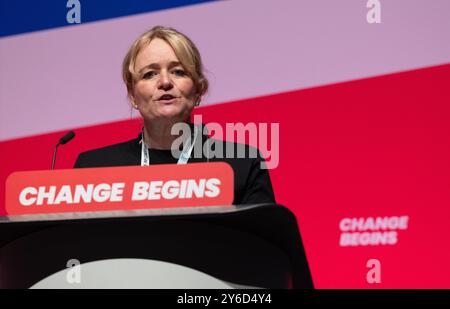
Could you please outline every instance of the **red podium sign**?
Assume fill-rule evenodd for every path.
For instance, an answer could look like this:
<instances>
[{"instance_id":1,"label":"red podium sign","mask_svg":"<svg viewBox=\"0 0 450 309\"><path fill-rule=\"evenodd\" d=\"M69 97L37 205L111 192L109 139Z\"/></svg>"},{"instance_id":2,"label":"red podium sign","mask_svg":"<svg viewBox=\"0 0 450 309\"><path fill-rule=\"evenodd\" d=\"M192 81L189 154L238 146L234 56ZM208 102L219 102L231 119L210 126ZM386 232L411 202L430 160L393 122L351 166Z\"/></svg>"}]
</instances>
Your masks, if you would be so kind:
<instances>
[{"instance_id":1,"label":"red podium sign","mask_svg":"<svg viewBox=\"0 0 450 309\"><path fill-rule=\"evenodd\" d=\"M233 170L228 164L220 162L213 163L195 163L183 165L170 164L166 165L92 168L46 171L36 171L16 172L11 174L6 181L6 210L8 215L37 214L73 212L127 210L161 208L232 205L234 191Z\"/></svg>"}]
</instances>

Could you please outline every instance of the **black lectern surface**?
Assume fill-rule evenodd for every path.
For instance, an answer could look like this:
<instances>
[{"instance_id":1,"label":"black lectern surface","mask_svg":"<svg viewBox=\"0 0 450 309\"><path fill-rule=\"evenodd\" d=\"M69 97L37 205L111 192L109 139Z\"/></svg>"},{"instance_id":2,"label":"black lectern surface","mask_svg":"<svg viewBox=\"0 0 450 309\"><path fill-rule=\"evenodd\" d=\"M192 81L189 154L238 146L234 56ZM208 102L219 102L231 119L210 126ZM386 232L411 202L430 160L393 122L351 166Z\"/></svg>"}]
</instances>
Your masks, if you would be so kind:
<instances>
[{"instance_id":1,"label":"black lectern surface","mask_svg":"<svg viewBox=\"0 0 450 309\"><path fill-rule=\"evenodd\" d=\"M83 267L91 262L121 259L125 262L135 259L163 262L186 267L210 276L232 288L314 288L305 253L295 217L288 209L280 205L262 204L258 205L204 207L123 211L107 212L0 217L0 288L30 288L49 276L66 270L67 261L77 259ZM133 287L132 282L123 282L119 287ZM110 275L124 273L116 269L109 269ZM158 287L158 278L154 276L151 287ZM90 287L106 287L95 282ZM160 287L171 287L166 283ZM123 277L124 281L131 279Z\"/></svg>"}]
</instances>

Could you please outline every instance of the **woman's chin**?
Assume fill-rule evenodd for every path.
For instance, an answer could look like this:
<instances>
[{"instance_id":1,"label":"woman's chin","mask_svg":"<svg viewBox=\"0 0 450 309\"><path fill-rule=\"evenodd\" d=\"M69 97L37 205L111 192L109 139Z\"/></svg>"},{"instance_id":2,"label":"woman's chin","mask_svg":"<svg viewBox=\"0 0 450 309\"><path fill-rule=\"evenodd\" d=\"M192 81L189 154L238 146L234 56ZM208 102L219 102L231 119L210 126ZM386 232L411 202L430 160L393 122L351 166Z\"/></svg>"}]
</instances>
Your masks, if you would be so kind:
<instances>
[{"instance_id":1,"label":"woman's chin","mask_svg":"<svg viewBox=\"0 0 450 309\"><path fill-rule=\"evenodd\" d=\"M181 106L177 104L168 104L170 105L159 106L157 110L157 114L158 114L162 117L176 117L185 116L188 114L190 114L191 110L185 106Z\"/></svg>"},{"instance_id":2,"label":"woman's chin","mask_svg":"<svg viewBox=\"0 0 450 309\"><path fill-rule=\"evenodd\" d=\"M166 106L162 108L160 108L159 107L157 115L158 113L159 118L165 118L169 119L174 118L178 119L179 118L183 118L183 116L185 113L177 107L175 106Z\"/></svg>"}]
</instances>

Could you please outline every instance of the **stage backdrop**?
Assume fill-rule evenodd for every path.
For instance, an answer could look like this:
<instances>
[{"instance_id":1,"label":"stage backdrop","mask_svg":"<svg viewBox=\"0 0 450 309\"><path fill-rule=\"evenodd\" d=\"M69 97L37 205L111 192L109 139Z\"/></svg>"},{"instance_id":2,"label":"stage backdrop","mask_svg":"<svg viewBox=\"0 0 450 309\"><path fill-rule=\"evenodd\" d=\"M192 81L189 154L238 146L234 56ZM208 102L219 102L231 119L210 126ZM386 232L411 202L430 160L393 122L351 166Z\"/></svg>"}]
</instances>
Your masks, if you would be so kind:
<instances>
[{"instance_id":1,"label":"stage backdrop","mask_svg":"<svg viewBox=\"0 0 450 309\"><path fill-rule=\"evenodd\" d=\"M34 1L1 0L0 5L0 200L4 201L4 186L7 176L14 171L50 169L54 143L69 130L74 130L77 136L68 144L60 148L56 165L59 169L72 167L79 152L135 138L143 125L138 115L131 111L121 79L121 63L129 46L138 35L155 25L173 26L190 36L200 49L211 85L209 92L195 113L202 116L204 122L279 123L279 165L270 171L277 201L296 213L316 288L450 288L450 86L450 2L446 0L316 1L297 0L269 1L260 0L232 1ZM367 5L380 4L380 23L373 23ZM381 283L373 283L371 270L379 266ZM79 17L80 24L68 24Z\"/></svg>"}]
</instances>

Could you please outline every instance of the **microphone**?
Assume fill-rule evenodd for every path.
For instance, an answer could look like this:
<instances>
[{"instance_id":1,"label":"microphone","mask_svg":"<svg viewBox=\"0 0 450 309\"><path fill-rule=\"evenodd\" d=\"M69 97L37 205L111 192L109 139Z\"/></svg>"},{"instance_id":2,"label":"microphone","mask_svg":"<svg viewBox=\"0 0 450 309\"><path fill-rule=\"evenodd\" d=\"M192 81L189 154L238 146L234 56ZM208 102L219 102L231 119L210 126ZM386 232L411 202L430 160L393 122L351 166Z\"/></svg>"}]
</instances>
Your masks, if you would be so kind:
<instances>
[{"instance_id":1,"label":"microphone","mask_svg":"<svg viewBox=\"0 0 450 309\"><path fill-rule=\"evenodd\" d=\"M66 134L59 140L59 144L65 144L72 139L75 135L76 134L72 131L70 131Z\"/></svg>"},{"instance_id":2,"label":"microphone","mask_svg":"<svg viewBox=\"0 0 450 309\"><path fill-rule=\"evenodd\" d=\"M59 145L64 144L65 144L75 137L75 133L72 131L70 131L67 133L62 137L61 137L59 141L56 145L54 149L54 152L52 160L51 170L54 170L54 168L56 157L57 149Z\"/></svg>"}]
</instances>

